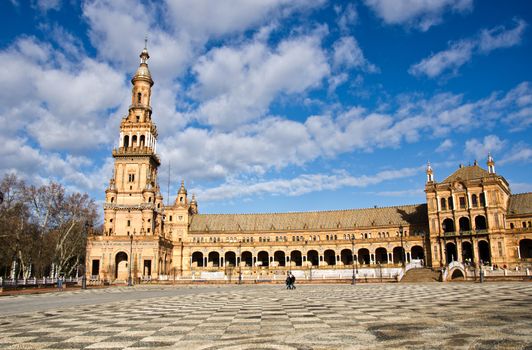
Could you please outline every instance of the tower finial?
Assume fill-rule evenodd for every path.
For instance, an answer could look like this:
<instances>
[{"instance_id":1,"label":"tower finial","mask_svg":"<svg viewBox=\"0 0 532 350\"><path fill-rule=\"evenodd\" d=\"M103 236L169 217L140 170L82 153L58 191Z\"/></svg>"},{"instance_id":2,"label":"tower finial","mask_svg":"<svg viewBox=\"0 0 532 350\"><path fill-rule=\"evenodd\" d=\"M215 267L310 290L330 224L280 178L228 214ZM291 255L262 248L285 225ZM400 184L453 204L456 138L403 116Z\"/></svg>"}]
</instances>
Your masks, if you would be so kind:
<instances>
[{"instance_id":1,"label":"tower finial","mask_svg":"<svg viewBox=\"0 0 532 350\"><path fill-rule=\"evenodd\" d=\"M433 175L433 171L429 160L427 163L426 171L427 177L427 183L435 181L434 180Z\"/></svg>"},{"instance_id":2,"label":"tower finial","mask_svg":"<svg viewBox=\"0 0 532 350\"><path fill-rule=\"evenodd\" d=\"M491 174L495 174L495 162L490 152L488 152L487 164L488 166L488 172Z\"/></svg>"},{"instance_id":3,"label":"tower finial","mask_svg":"<svg viewBox=\"0 0 532 350\"><path fill-rule=\"evenodd\" d=\"M144 49L148 50L147 49L148 35L146 32L145 36L145 40L144 38L145 44Z\"/></svg>"}]
</instances>

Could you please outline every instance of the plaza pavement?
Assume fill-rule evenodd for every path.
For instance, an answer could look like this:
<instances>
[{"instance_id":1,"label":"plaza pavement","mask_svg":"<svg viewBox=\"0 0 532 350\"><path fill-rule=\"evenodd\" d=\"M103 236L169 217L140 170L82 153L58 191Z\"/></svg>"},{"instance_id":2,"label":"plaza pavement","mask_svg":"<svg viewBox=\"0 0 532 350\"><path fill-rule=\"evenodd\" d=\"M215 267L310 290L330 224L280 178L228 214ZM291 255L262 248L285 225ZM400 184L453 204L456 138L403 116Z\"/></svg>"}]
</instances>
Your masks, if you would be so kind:
<instances>
[{"instance_id":1,"label":"plaza pavement","mask_svg":"<svg viewBox=\"0 0 532 350\"><path fill-rule=\"evenodd\" d=\"M372 349L376 348L399 349L532 349L532 283L428 283L421 284L299 285L296 290L289 291L278 285L184 286L147 286L68 291L34 295L0 297L0 349L188 349Z\"/></svg>"}]
</instances>

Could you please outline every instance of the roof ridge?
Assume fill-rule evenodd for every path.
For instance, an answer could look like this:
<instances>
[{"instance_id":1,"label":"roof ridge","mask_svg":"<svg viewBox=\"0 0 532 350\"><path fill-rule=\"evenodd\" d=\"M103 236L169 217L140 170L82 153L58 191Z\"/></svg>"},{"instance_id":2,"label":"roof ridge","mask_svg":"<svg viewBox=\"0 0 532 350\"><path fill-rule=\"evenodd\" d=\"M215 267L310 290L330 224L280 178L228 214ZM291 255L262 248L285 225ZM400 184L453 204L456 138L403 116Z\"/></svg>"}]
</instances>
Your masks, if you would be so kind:
<instances>
[{"instance_id":1,"label":"roof ridge","mask_svg":"<svg viewBox=\"0 0 532 350\"><path fill-rule=\"evenodd\" d=\"M296 211L278 212L246 213L214 213L196 214L193 216L200 215L222 216L237 215L263 215L286 214L296 214L319 213L336 212L359 211L371 209L383 209L396 208L413 207L426 205L426 203L418 203L416 204L411 204L399 205L376 207L353 208L345 209L319 210L307 211Z\"/></svg>"}]
</instances>

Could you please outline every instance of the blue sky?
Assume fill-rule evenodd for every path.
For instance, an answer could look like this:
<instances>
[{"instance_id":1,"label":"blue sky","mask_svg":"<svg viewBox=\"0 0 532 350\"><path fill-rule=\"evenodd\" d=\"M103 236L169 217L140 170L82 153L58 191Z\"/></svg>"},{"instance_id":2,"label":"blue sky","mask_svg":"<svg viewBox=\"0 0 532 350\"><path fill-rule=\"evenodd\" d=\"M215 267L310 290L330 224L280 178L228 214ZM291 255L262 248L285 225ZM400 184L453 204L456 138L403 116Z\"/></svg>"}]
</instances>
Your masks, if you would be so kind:
<instances>
[{"instance_id":1,"label":"blue sky","mask_svg":"<svg viewBox=\"0 0 532 350\"><path fill-rule=\"evenodd\" d=\"M119 121L127 112L130 96L130 79L138 64L138 55L148 34L149 65L155 82L152 101L153 117L159 129L160 187L166 199L169 179L171 202L182 178L190 193L196 193L202 213L322 210L424 203L425 163L431 161L437 181L446 178L462 164L472 164L476 158L484 168L488 151L495 157L497 172L508 180L514 193L532 191L532 97L531 42L532 4L528 1L408 0L315 1L291 0L163 1L113 0L106 1L10 0L0 3L2 30L0 48L4 85L0 93L1 174L14 173L34 184L58 181L71 190L84 191L100 202L112 173L111 149L117 145Z\"/></svg>"}]
</instances>

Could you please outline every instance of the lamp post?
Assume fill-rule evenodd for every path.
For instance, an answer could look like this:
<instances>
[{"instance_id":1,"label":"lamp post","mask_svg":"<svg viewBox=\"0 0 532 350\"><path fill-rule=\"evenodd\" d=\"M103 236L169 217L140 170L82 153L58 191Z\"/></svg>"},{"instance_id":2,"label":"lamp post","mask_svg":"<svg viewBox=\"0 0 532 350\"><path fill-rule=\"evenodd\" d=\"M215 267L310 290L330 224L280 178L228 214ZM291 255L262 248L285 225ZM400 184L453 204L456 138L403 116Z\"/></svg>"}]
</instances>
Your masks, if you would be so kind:
<instances>
[{"instance_id":1,"label":"lamp post","mask_svg":"<svg viewBox=\"0 0 532 350\"><path fill-rule=\"evenodd\" d=\"M238 263L239 272L238 283L240 285L242 281L241 264L241 240L239 240L239 244L238 255L237 259L236 259Z\"/></svg>"},{"instance_id":2,"label":"lamp post","mask_svg":"<svg viewBox=\"0 0 532 350\"><path fill-rule=\"evenodd\" d=\"M355 258L354 243L354 239L355 239L354 235L352 236L351 236L352 254L352 279L351 284L354 285L356 284L356 277L355 262Z\"/></svg>"},{"instance_id":3,"label":"lamp post","mask_svg":"<svg viewBox=\"0 0 532 350\"><path fill-rule=\"evenodd\" d=\"M403 243L403 228L402 224L399 225L399 229L401 248L401 265L404 269L405 265L405 263L404 258L405 260L405 255Z\"/></svg>"},{"instance_id":4,"label":"lamp post","mask_svg":"<svg viewBox=\"0 0 532 350\"><path fill-rule=\"evenodd\" d=\"M87 250L85 245L85 253L84 264L81 266L82 270L82 284L81 288L83 289L87 289L86 280L86 274L87 254ZM88 232L89 226L89 222L85 220L84 229L85 242L87 242Z\"/></svg>"},{"instance_id":5,"label":"lamp post","mask_svg":"<svg viewBox=\"0 0 532 350\"><path fill-rule=\"evenodd\" d=\"M134 228L133 234L129 235L130 241L130 252L129 256L128 273L128 286L132 286L133 284L132 285L131 267L133 259L132 258L132 249L133 237L136 231Z\"/></svg>"}]
</instances>

